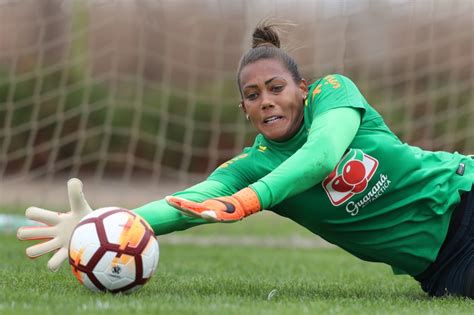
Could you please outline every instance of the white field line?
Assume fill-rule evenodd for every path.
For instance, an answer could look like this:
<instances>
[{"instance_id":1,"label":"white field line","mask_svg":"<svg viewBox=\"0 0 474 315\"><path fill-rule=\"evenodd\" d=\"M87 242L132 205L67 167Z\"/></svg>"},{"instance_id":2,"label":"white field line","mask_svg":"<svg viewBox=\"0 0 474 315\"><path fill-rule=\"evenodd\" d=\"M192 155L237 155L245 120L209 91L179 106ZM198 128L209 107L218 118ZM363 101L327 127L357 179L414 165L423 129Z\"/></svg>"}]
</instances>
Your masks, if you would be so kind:
<instances>
[{"instance_id":1,"label":"white field line","mask_svg":"<svg viewBox=\"0 0 474 315\"><path fill-rule=\"evenodd\" d=\"M157 236L160 244L192 245L201 246L234 246L255 247L278 248L305 248L309 249L316 248L325 248L336 247L316 236L309 238L296 235L292 235L285 237L253 236L223 236L222 234L214 236L189 236L176 234Z\"/></svg>"}]
</instances>

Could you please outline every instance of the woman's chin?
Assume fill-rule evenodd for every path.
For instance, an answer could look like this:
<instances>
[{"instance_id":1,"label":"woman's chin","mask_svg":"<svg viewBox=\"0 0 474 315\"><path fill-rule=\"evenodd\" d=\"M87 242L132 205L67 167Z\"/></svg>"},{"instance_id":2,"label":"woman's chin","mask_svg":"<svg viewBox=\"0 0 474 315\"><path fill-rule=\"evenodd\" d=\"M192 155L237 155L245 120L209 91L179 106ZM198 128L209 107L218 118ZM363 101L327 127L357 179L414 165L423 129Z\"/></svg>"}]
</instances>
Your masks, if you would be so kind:
<instances>
[{"instance_id":1,"label":"woman's chin","mask_svg":"<svg viewBox=\"0 0 474 315\"><path fill-rule=\"evenodd\" d=\"M264 135L266 139L278 142L282 142L289 139L298 132L299 128L293 128L298 125L293 125L288 123L288 121L282 119L281 121L268 125L263 125L258 128L260 133Z\"/></svg>"},{"instance_id":2,"label":"woman's chin","mask_svg":"<svg viewBox=\"0 0 474 315\"><path fill-rule=\"evenodd\" d=\"M262 133L267 139L276 141L280 141L282 140L278 140L285 136L285 135L288 131L288 127L283 124L279 122L278 123L274 123L269 125L264 125L259 128L260 133Z\"/></svg>"}]
</instances>

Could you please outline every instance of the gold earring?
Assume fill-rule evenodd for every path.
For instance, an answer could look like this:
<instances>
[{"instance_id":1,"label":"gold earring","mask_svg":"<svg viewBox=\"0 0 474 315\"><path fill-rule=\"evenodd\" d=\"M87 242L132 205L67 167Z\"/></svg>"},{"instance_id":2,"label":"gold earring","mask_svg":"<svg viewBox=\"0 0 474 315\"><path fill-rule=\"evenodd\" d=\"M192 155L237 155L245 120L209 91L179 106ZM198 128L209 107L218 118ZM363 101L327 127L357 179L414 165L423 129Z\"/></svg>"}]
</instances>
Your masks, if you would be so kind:
<instances>
[{"instance_id":1,"label":"gold earring","mask_svg":"<svg viewBox=\"0 0 474 315\"><path fill-rule=\"evenodd\" d=\"M246 114L246 119L249 120L249 116L250 115Z\"/></svg>"}]
</instances>

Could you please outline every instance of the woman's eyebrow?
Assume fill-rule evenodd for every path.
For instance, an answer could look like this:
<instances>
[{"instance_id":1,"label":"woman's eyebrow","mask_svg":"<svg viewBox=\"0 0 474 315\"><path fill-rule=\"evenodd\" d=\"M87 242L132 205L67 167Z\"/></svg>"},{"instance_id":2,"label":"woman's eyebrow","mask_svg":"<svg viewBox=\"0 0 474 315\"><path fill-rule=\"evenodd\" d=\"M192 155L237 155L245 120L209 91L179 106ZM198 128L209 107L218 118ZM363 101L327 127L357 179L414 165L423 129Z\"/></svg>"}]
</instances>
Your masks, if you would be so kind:
<instances>
[{"instance_id":1,"label":"woman's eyebrow","mask_svg":"<svg viewBox=\"0 0 474 315\"><path fill-rule=\"evenodd\" d=\"M274 76L276 77L273 77L265 81L264 84L267 85L272 82L272 81L276 79L280 79L286 81L284 78L278 76ZM243 90L247 89L248 88L254 88L258 87L257 84L251 84L253 85L248 85L243 88Z\"/></svg>"}]
</instances>

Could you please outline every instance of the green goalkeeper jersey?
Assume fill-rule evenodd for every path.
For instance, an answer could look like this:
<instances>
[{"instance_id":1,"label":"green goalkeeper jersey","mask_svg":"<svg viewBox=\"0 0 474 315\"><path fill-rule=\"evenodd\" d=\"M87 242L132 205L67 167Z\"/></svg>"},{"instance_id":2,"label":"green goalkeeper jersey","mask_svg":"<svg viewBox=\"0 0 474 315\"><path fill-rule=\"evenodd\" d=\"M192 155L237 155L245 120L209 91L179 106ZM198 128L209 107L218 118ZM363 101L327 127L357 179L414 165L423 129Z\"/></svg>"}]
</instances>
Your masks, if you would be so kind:
<instances>
[{"instance_id":1,"label":"green goalkeeper jersey","mask_svg":"<svg viewBox=\"0 0 474 315\"><path fill-rule=\"evenodd\" d=\"M330 242L365 260L388 263L396 273L420 274L434 260L446 235L452 211L460 199L460 192L470 190L474 182L474 161L466 156L456 153L425 151L401 142L388 128L381 117L366 101L352 81L342 75L329 75L311 84L304 112L304 124L297 134L286 142L275 142L258 135L252 147L244 149L243 153L222 165L212 173L208 180L222 183L233 192L250 185L257 193L265 208L294 221ZM298 170L302 165L286 163L287 176L273 177L269 174L296 153L307 142L314 118L329 110L348 106L361 112L360 126L351 144L335 168L325 179L306 190L295 194L290 193L301 183L296 179L291 179L291 169ZM317 145L304 152L308 157L319 150ZM332 128L338 129L338 121Z\"/></svg>"}]
</instances>

